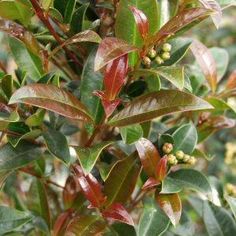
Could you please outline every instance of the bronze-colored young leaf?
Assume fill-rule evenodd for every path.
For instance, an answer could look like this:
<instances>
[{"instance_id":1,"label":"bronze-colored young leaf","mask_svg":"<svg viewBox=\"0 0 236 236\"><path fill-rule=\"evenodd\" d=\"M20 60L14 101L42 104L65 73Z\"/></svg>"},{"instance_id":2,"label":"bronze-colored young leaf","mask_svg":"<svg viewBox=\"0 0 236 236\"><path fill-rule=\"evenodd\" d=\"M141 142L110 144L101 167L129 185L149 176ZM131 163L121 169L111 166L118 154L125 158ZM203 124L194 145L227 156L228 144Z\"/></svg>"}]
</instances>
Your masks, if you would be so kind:
<instances>
[{"instance_id":1,"label":"bronze-colored young leaf","mask_svg":"<svg viewBox=\"0 0 236 236\"><path fill-rule=\"evenodd\" d=\"M45 84L32 84L23 87L17 90L12 96L8 104L22 103L42 108L52 111L66 117L77 120L91 121L92 119L84 106L75 96L68 92L53 85Z\"/></svg>"},{"instance_id":2,"label":"bronze-colored young leaf","mask_svg":"<svg viewBox=\"0 0 236 236\"><path fill-rule=\"evenodd\" d=\"M179 223L182 211L182 204L180 199L178 193L168 194L162 194L156 193L156 200L158 204L159 204L161 208L166 214L169 218L172 224L175 226Z\"/></svg>"},{"instance_id":3,"label":"bronze-colored young leaf","mask_svg":"<svg viewBox=\"0 0 236 236\"><path fill-rule=\"evenodd\" d=\"M136 148L138 152L141 162L145 171L148 175L150 177L156 177L157 175L156 170L158 163L160 159L160 155L158 151L154 145L153 146L152 142L147 139L143 138L140 139L140 140L135 143Z\"/></svg>"},{"instance_id":4,"label":"bronze-colored young leaf","mask_svg":"<svg viewBox=\"0 0 236 236\"><path fill-rule=\"evenodd\" d=\"M112 126L124 126L132 124L139 123L157 118L157 117L178 112L192 111L210 109L214 108L208 103L204 100L193 95L188 93L176 90L160 90L162 91L152 93L139 97L131 102L131 103L122 110L108 121L108 124Z\"/></svg>"},{"instance_id":5,"label":"bronze-colored young leaf","mask_svg":"<svg viewBox=\"0 0 236 236\"><path fill-rule=\"evenodd\" d=\"M213 92L215 92L217 87L217 76L216 63L209 49L204 45L200 42L196 40L194 40L191 45L190 48L192 52L195 57L197 62L201 68L202 71L205 77Z\"/></svg>"},{"instance_id":6,"label":"bronze-colored young leaf","mask_svg":"<svg viewBox=\"0 0 236 236\"><path fill-rule=\"evenodd\" d=\"M99 70L110 62L117 58L129 53L137 50L137 48L131 45L120 39L112 37L107 37L100 43L95 59L95 63L94 67L95 71Z\"/></svg>"}]
</instances>

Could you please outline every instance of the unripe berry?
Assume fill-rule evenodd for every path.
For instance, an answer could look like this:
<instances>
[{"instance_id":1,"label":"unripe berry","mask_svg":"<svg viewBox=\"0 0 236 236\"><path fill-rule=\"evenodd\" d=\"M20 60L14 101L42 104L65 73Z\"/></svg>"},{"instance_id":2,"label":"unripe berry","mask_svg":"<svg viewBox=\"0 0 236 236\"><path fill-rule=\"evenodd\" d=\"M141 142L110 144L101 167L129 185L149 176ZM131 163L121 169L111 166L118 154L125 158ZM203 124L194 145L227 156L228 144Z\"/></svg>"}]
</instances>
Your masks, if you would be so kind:
<instances>
[{"instance_id":1,"label":"unripe berry","mask_svg":"<svg viewBox=\"0 0 236 236\"><path fill-rule=\"evenodd\" d=\"M189 155L185 154L183 158L183 162L187 163L189 161L190 157Z\"/></svg>"},{"instance_id":2,"label":"unripe berry","mask_svg":"<svg viewBox=\"0 0 236 236\"><path fill-rule=\"evenodd\" d=\"M170 59L170 53L168 52L163 52L161 56L164 61Z\"/></svg>"},{"instance_id":3,"label":"unripe berry","mask_svg":"<svg viewBox=\"0 0 236 236\"><path fill-rule=\"evenodd\" d=\"M145 58L144 56L142 62L145 67L150 67L151 63L151 59L149 57L145 56Z\"/></svg>"},{"instance_id":4,"label":"unripe berry","mask_svg":"<svg viewBox=\"0 0 236 236\"><path fill-rule=\"evenodd\" d=\"M196 158L194 156L190 156L190 159L188 160L188 164L193 165L196 163Z\"/></svg>"},{"instance_id":5,"label":"unripe berry","mask_svg":"<svg viewBox=\"0 0 236 236\"><path fill-rule=\"evenodd\" d=\"M184 153L182 150L180 150L175 153L175 154L178 160L183 160L185 154Z\"/></svg>"},{"instance_id":6,"label":"unripe berry","mask_svg":"<svg viewBox=\"0 0 236 236\"><path fill-rule=\"evenodd\" d=\"M171 153L171 152L173 149L173 144L169 143L164 143L164 144L162 148L163 152L167 154Z\"/></svg>"},{"instance_id":7,"label":"unripe berry","mask_svg":"<svg viewBox=\"0 0 236 236\"><path fill-rule=\"evenodd\" d=\"M164 63L163 59L159 56L158 55L155 59L156 63L159 65L160 65Z\"/></svg>"},{"instance_id":8,"label":"unripe berry","mask_svg":"<svg viewBox=\"0 0 236 236\"><path fill-rule=\"evenodd\" d=\"M156 57L157 53L155 49L153 48L148 52L148 56L152 59Z\"/></svg>"},{"instance_id":9,"label":"unripe berry","mask_svg":"<svg viewBox=\"0 0 236 236\"><path fill-rule=\"evenodd\" d=\"M170 52L172 47L171 44L167 43L164 43L162 47L162 50L166 52Z\"/></svg>"},{"instance_id":10,"label":"unripe berry","mask_svg":"<svg viewBox=\"0 0 236 236\"><path fill-rule=\"evenodd\" d=\"M168 164L172 165L176 165L178 162L176 158L173 154L170 154L167 156Z\"/></svg>"}]
</instances>

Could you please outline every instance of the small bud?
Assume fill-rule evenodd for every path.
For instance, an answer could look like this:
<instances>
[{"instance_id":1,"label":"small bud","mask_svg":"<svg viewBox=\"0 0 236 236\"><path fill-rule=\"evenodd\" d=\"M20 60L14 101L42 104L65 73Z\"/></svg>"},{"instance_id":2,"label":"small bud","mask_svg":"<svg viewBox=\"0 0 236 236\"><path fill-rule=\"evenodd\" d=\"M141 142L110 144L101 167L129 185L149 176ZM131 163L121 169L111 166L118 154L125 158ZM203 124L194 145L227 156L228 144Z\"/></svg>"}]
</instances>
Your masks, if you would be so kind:
<instances>
[{"instance_id":1,"label":"small bud","mask_svg":"<svg viewBox=\"0 0 236 236\"><path fill-rule=\"evenodd\" d=\"M157 53L155 49L154 48L152 49L148 52L148 56L152 59L156 57Z\"/></svg>"},{"instance_id":2,"label":"small bud","mask_svg":"<svg viewBox=\"0 0 236 236\"><path fill-rule=\"evenodd\" d=\"M190 158L187 163L191 165L194 165L196 162L196 158L194 156L190 156Z\"/></svg>"},{"instance_id":3,"label":"small bud","mask_svg":"<svg viewBox=\"0 0 236 236\"><path fill-rule=\"evenodd\" d=\"M155 59L156 63L159 65L160 65L164 63L163 59L159 56L158 55Z\"/></svg>"},{"instance_id":4,"label":"small bud","mask_svg":"<svg viewBox=\"0 0 236 236\"><path fill-rule=\"evenodd\" d=\"M164 143L164 144L162 148L163 152L167 154L171 153L171 152L173 149L173 144L169 143Z\"/></svg>"},{"instance_id":5,"label":"small bud","mask_svg":"<svg viewBox=\"0 0 236 236\"><path fill-rule=\"evenodd\" d=\"M167 156L168 164L172 165L176 165L178 162L176 158L173 154L170 154Z\"/></svg>"},{"instance_id":6,"label":"small bud","mask_svg":"<svg viewBox=\"0 0 236 236\"><path fill-rule=\"evenodd\" d=\"M170 53L168 52L163 52L161 56L164 61L170 59Z\"/></svg>"},{"instance_id":7,"label":"small bud","mask_svg":"<svg viewBox=\"0 0 236 236\"><path fill-rule=\"evenodd\" d=\"M171 44L167 43L164 43L162 47L162 50L165 52L170 52L172 48Z\"/></svg>"},{"instance_id":8,"label":"small bud","mask_svg":"<svg viewBox=\"0 0 236 236\"><path fill-rule=\"evenodd\" d=\"M145 56L144 58L143 56L143 61L142 62L145 67L150 67L151 63L151 59L149 57Z\"/></svg>"},{"instance_id":9,"label":"small bud","mask_svg":"<svg viewBox=\"0 0 236 236\"><path fill-rule=\"evenodd\" d=\"M189 161L190 157L189 155L185 154L184 153L183 162L187 163Z\"/></svg>"},{"instance_id":10,"label":"small bud","mask_svg":"<svg viewBox=\"0 0 236 236\"><path fill-rule=\"evenodd\" d=\"M175 154L178 160L183 160L184 156L185 155L183 151L180 150L175 153Z\"/></svg>"}]
</instances>

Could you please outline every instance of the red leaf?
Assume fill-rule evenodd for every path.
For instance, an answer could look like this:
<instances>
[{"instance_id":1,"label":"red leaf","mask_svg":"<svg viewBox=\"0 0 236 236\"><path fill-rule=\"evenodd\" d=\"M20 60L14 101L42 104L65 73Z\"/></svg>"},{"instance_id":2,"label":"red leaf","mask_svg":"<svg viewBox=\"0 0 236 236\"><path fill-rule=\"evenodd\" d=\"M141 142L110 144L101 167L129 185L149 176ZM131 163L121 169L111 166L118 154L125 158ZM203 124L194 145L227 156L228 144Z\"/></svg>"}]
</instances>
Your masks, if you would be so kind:
<instances>
[{"instance_id":1,"label":"red leaf","mask_svg":"<svg viewBox=\"0 0 236 236\"><path fill-rule=\"evenodd\" d=\"M215 92L217 85L217 72L216 63L209 49L204 45L200 42L196 40L194 40L190 47L191 50L197 61L213 92Z\"/></svg>"},{"instance_id":2,"label":"red leaf","mask_svg":"<svg viewBox=\"0 0 236 236\"><path fill-rule=\"evenodd\" d=\"M160 159L160 156L157 149L156 148L152 143L152 142L144 138L141 138L140 140L136 142L136 148L138 152L141 162L146 173L151 177L157 177L156 168L158 163Z\"/></svg>"},{"instance_id":3,"label":"red leaf","mask_svg":"<svg viewBox=\"0 0 236 236\"><path fill-rule=\"evenodd\" d=\"M140 10L135 7L131 6L130 9L132 12L134 16L136 24L137 24L138 28L139 31L143 39L144 39L148 36L149 30L149 22L145 14Z\"/></svg>"},{"instance_id":4,"label":"red leaf","mask_svg":"<svg viewBox=\"0 0 236 236\"><path fill-rule=\"evenodd\" d=\"M227 81L226 88L228 89L232 89L236 88L236 70L234 70L230 75Z\"/></svg>"},{"instance_id":5,"label":"red leaf","mask_svg":"<svg viewBox=\"0 0 236 236\"><path fill-rule=\"evenodd\" d=\"M162 209L166 214L169 218L173 225L177 225L178 224L181 217L182 211L182 206L181 201L178 194L177 193L171 194L161 194L157 193L156 196L157 203L159 204Z\"/></svg>"},{"instance_id":6,"label":"red leaf","mask_svg":"<svg viewBox=\"0 0 236 236\"><path fill-rule=\"evenodd\" d=\"M92 174L87 174L89 175L85 176L80 166L78 166L78 165L74 167L74 170L76 174L77 179L84 194L88 201L90 201L91 205L91 207L98 207L102 206L106 199L106 198L102 192L102 189L100 184Z\"/></svg>"},{"instance_id":7,"label":"red leaf","mask_svg":"<svg viewBox=\"0 0 236 236\"><path fill-rule=\"evenodd\" d=\"M120 39L112 37L106 37L100 44L95 58L95 62L94 66L95 70L96 71L102 68L110 62L116 59L133 51L135 51L138 49L137 48L133 46L128 44L124 41Z\"/></svg>"},{"instance_id":8,"label":"red leaf","mask_svg":"<svg viewBox=\"0 0 236 236\"><path fill-rule=\"evenodd\" d=\"M165 155L164 157L160 159L159 163L158 163L156 171L157 171L157 176L158 180L162 181L165 177L167 173L167 158Z\"/></svg>"},{"instance_id":9,"label":"red leaf","mask_svg":"<svg viewBox=\"0 0 236 236\"><path fill-rule=\"evenodd\" d=\"M113 221L117 221L134 226L134 223L131 217L125 208L120 204L118 203L116 203L112 205L102 213L103 217L105 217L105 218Z\"/></svg>"},{"instance_id":10,"label":"red leaf","mask_svg":"<svg viewBox=\"0 0 236 236\"><path fill-rule=\"evenodd\" d=\"M160 181L159 181L152 177L150 177L144 184L142 187L143 190L148 190L153 188L160 184Z\"/></svg>"}]
</instances>

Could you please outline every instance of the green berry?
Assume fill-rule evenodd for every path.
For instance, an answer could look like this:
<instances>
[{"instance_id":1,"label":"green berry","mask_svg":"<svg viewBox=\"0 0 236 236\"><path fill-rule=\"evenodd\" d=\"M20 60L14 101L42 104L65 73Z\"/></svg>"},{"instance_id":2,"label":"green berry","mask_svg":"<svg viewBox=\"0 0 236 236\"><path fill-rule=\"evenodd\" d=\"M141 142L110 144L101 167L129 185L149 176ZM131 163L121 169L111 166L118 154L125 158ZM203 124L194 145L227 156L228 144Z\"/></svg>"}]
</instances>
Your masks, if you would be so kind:
<instances>
[{"instance_id":1,"label":"green berry","mask_svg":"<svg viewBox=\"0 0 236 236\"><path fill-rule=\"evenodd\" d=\"M168 164L172 165L176 165L178 162L176 158L173 154L170 154L167 156Z\"/></svg>"},{"instance_id":2,"label":"green berry","mask_svg":"<svg viewBox=\"0 0 236 236\"><path fill-rule=\"evenodd\" d=\"M161 56L164 61L170 59L170 53L168 52L163 52Z\"/></svg>"},{"instance_id":3,"label":"green berry","mask_svg":"<svg viewBox=\"0 0 236 236\"><path fill-rule=\"evenodd\" d=\"M162 47L162 50L165 52L170 52L172 48L171 44L167 43L164 43Z\"/></svg>"},{"instance_id":4,"label":"green berry","mask_svg":"<svg viewBox=\"0 0 236 236\"><path fill-rule=\"evenodd\" d=\"M164 63L163 59L159 56L158 55L155 59L156 63L159 65L160 65Z\"/></svg>"},{"instance_id":5,"label":"green berry","mask_svg":"<svg viewBox=\"0 0 236 236\"><path fill-rule=\"evenodd\" d=\"M184 156L185 155L183 151L180 150L175 153L175 154L178 160L183 160Z\"/></svg>"},{"instance_id":6,"label":"green berry","mask_svg":"<svg viewBox=\"0 0 236 236\"><path fill-rule=\"evenodd\" d=\"M194 165L196 162L196 158L194 156L190 156L190 157L187 163L191 165Z\"/></svg>"},{"instance_id":7,"label":"green berry","mask_svg":"<svg viewBox=\"0 0 236 236\"><path fill-rule=\"evenodd\" d=\"M164 144L162 148L163 152L167 154L171 153L171 152L173 149L173 144L169 143L164 143Z\"/></svg>"},{"instance_id":8,"label":"green berry","mask_svg":"<svg viewBox=\"0 0 236 236\"><path fill-rule=\"evenodd\" d=\"M152 59L154 59L156 57L157 53L155 49L154 48L152 49L148 52L148 56Z\"/></svg>"},{"instance_id":9,"label":"green berry","mask_svg":"<svg viewBox=\"0 0 236 236\"><path fill-rule=\"evenodd\" d=\"M145 56L144 58L143 56L143 61L142 62L145 67L150 67L151 63L151 59L149 57Z\"/></svg>"},{"instance_id":10,"label":"green berry","mask_svg":"<svg viewBox=\"0 0 236 236\"><path fill-rule=\"evenodd\" d=\"M189 155L185 154L184 153L183 162L187 163L189 161L190 157Z\"/></svg>"}]
</instances>

